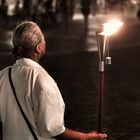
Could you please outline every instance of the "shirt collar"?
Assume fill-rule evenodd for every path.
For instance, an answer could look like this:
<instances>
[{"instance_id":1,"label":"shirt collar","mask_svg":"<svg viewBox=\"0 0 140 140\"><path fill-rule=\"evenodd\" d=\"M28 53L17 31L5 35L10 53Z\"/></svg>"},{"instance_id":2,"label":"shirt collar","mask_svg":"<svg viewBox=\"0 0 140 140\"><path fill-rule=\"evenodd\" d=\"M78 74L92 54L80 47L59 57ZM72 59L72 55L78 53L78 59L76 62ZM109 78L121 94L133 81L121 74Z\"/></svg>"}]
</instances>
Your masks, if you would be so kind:
<instances>
[{"instance_id":1,"label":"shirt collar","mask_svg":"<svg viewBox=\"0 0 140 140\"><path fill-rule=\"evenodd\" d=\"M28 66L37 67L41 67L39 66L41 65L36 62L28 58L20 58L22 59L17 59L15 65L22 66Z\"/></svg>"}]
</instances>

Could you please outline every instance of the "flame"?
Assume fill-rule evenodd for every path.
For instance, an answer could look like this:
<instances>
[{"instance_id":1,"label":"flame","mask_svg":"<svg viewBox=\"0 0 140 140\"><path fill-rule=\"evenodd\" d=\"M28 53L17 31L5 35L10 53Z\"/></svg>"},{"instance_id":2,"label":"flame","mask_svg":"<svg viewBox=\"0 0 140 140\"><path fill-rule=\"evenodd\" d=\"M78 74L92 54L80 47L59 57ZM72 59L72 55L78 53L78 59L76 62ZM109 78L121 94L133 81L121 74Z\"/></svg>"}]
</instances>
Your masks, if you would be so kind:
<instances>
[{"instance_id":1,"label":"flame","mask_svg":"<svg viewBox=\"0 0 140 140\"><path fill-rule=\"evenodd\" d=\"M113 34L113 33L117 32L119 28L123 25L123 22L122 22L118 20L112 20L103 24L103 32L99 33L102 35L108 35L108 36Z\"/></svg>"}]
</instances>

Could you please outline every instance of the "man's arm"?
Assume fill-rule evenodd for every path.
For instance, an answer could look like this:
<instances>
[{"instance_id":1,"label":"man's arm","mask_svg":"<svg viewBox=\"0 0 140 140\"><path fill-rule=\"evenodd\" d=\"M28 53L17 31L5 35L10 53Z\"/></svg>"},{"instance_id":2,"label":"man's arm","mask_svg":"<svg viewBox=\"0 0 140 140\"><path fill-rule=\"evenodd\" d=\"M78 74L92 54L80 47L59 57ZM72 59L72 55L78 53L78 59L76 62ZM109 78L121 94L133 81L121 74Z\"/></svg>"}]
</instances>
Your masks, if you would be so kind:
<instances>
[{"instance_id":1,"label":"man's arm","mask_svg":"<svg viewBox=\"0 0 140 140\"><path fill-rule=\"evenodd\" d=\"M56 139L61 140L87 140L98 139L102 139L107 137L107 135L106 134L93 132L88 133L84 133L76 131L66 128L64 132L61 134L55 137Z\"/></svg>"}]
</instances>

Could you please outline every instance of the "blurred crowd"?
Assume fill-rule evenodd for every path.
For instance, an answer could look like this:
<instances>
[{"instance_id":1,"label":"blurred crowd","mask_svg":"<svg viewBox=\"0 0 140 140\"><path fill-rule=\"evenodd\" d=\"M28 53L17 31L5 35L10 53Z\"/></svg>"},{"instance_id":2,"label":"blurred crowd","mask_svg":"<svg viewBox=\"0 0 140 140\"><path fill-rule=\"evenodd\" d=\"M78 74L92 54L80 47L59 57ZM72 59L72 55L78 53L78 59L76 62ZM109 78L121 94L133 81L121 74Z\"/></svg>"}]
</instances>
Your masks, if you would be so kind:
<instances>
[{"instance_id":1,"label":"blurred crowd","mask_svg":"<svg viewBox=\"0 0 140 140\"><path fill-rule=\"evenodd\" d=\"M123 5L130 0L11 0L13 2L9 3L10 0L4 0L0 0L0 18L4 18L7 23L8 21L8 17L10 16L14 16L20 20L30 19L37 22L41 25L45 25L50 23L52 24L61 23L65 23L65 25L68 25L69 21L70 23L75 12L75 8L78 4L80 8L79 9L81 13L84 16L85 20L85 22L91 12L94 16L99 9L100 8L105 8L107 9L109 7L113 9L115 5L119 5L120 9L123 10Z\"/></svg>"}]
</instances>

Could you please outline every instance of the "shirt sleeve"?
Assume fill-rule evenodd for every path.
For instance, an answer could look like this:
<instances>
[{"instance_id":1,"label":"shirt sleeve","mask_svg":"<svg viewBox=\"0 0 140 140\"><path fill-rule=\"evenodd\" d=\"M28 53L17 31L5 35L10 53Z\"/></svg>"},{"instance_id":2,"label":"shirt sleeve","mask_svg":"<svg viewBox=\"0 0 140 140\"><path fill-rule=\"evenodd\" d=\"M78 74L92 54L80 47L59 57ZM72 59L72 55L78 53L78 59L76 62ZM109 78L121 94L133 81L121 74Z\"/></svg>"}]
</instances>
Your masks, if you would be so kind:
<instances>
[{"instance_id":1,"label":"shirt sleeve","mask_svg":"<svg viewBox=\"0 0 140 140\"><path fill-rule=\"evenodd\" d=\"M40 74L39 74L36 79L35 86L34 85L33 99L32 97L33 103L33 108L36 122L38 130L41 136L50 137L56 136L64 132L65 129L64 124L64 111L65 105L59 90L56 84L52 78L47 74L44 75Z\"/></svg>"}]
</instances>

